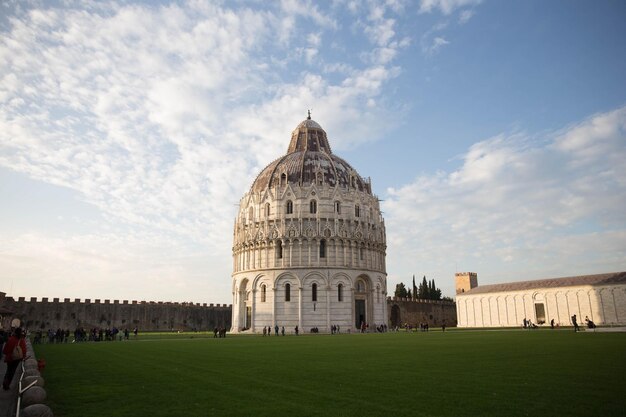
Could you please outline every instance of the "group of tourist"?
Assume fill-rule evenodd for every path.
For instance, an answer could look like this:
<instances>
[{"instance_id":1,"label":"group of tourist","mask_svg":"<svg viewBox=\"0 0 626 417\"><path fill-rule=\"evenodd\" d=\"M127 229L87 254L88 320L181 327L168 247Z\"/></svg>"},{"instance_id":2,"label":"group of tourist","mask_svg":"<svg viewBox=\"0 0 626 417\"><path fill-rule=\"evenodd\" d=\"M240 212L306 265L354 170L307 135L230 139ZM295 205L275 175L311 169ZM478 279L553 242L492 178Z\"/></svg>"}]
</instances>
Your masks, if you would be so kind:
<instances>
[{"instance_id":1,"label":"group of tourist","mask_svg":"<svg viewBox=\"0 0 626 417\"><path fill-rule=\"evenodd\" d=\"M533 323L531 319L528 319L524 318L523 321L523 328L526 329L534 329L539 327L534 323Z\"/></svg>"},{"instance_id":2,"label":"group of tourist","mask_svg":"<svg viewBox=\"0 0 626 417\"><path fill-rule=\"evenodd\" d=\"M214 338L226 338L226 328L224 327L215 327L214 330Z\"/></svg>"},{"instance_id":3,"label":"group of tourist","mask_svg":"<svg viewBox=\"0 0 626 417\"><path fill-rule=\"evenodd\" d=\"M275 325L273 329L275 337L280 335L284 336L286 335L286 331L284 326L279 327L278 325ZM270 326L264 326L263 328L262 335L265 336L271 336L272 334L272 327ZM299 326L295 326L294 331L295 336L299 335ZM311 331L313 332L313 328Z\"/></svg>"},{"instance_id":4,"label":"group of tourist","mask_svg":"<svg viewBox=\"0 0 626 417\"><path fill-rule=\"evenodd\" d=\"M539 327L529 319L524 318L522 324L524 329L532 329ZM580 327L578 323L577 314L573 314L570 319L575 332L580 331ZM587 328L592 329L596 329L596 324L585 315L585 321ZM556 323L554 319L550 319L550 325L551 329L554 329L560 325ZM541 321L538 323L543 324Z\"/></svg>"},{"instance_id":5,"label":"group of tourist","mask_svg":"<svg viewBox=\"0 0 626 417\"><path fill-rule=\"evenodd\" d=\"M129 340L130 336L130 332L127 327L123 331L115 327L111 328L95 328L87 329L78 327L74 330L72 343L92 341L98 342L103 341ZM34 333L33 344L50 343L68 343L70 340L70 329L64 330L60 328L56 330L50 329L46 332L39 330ZM138 329L136 327L133 331L135 338L138 334Z\"/></svg>"}]
</instances>

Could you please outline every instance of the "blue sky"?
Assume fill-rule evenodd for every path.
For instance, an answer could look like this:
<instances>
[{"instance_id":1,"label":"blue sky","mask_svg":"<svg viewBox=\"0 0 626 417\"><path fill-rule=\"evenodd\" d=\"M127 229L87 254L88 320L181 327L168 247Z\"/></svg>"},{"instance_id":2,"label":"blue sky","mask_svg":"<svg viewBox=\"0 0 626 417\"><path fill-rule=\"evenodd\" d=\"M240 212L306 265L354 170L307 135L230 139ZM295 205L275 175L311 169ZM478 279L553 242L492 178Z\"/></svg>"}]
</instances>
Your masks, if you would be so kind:
<instances>
[{"instance_id":1,"label":"blue sky","mask_svg":"<svg viewBox=\"0 0 626 417\"><path fill-rule=\"evenodd\" d=\"M619 1L480 1L464 0L283 2L266 2L3 2L0 6L0 278L0 290L16 296L152 300L230 303L232 230L238 201L261 169L286 150L292 129L313 109L313 118L326 129L334 151L373 181L374 192L381 198L387 226L389 291L400 281L409 282L413 274L435 279L446 295L453 295L454 271L477 271L480 284L626 270L626 68L626 4Z\"/></svg>"}]
</instances>

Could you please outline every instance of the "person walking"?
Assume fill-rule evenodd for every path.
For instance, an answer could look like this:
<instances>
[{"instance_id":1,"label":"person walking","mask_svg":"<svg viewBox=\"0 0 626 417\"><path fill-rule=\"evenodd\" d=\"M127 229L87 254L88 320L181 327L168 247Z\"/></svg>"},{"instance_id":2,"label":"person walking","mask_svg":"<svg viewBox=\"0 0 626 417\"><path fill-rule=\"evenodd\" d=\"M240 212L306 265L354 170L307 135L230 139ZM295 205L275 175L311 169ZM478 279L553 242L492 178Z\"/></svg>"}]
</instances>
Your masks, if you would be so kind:
<instances>
[{"instance_id":1,"label":"person walking","mask_svg":"<svg viewBox=\"0 0 626 417\"><path fill-rule=\"evenodd\" d=\"M574 326L574 331L576 332L580 331L580 329L577 322L577 317L575 313L571 318L573 326Z\"/></svg>"},{"instance_id":2,"label":"person walking","mask_svg":"<svg viewBox=\"0 0 626 417\"><path fill-rule=\"evenodd\" d=\"M7 365L7 369L3 381L3 390L9 390L13 378L20 362L25 359L26 351L26 344L23 336L22 329L18 327L15 330L13 335L7 341L4 346L3 352L5 356L5 361Z\"/></svg>"}]
</instances>

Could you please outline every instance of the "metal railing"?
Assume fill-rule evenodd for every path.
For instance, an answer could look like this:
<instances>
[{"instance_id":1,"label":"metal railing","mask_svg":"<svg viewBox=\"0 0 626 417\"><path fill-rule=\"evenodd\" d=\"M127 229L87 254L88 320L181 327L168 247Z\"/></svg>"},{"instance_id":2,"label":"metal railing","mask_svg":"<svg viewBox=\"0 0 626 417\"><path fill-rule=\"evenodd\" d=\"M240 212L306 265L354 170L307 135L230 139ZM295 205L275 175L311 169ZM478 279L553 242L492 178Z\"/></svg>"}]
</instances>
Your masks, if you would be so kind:
<instances>
[{"instance_id":1,"label":"metal railing","mask_svg":"<svg viewBox=\"0 0 626 417\"><path fill-rule=\"evenodd\" d=\"M21 401L23 393L35 385L38 381L38 377L33 381L25 387L23 387L23 380L25 373L25 362L31 356L27 356L21 363L22 372L18 384L18 390L17 403L15 417L19 417L20 415Z\"/></svg>"}]
</instances>

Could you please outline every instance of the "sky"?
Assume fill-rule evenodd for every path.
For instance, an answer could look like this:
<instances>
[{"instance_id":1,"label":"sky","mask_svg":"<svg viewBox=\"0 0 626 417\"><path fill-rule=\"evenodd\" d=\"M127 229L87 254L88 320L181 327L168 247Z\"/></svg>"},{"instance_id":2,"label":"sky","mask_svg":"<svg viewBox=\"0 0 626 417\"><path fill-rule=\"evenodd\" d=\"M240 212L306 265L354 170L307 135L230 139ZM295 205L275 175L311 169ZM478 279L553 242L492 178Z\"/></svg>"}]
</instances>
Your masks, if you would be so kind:
<instances>
[{"instance_id":1,"label":"sky","mask_svg":"<svg viewBox=\"0 0 626 417\"><path fill-rule=\"evenodd\" d=\"M513 1L447 0L327 1L103 2L66 0L54 2L0 1L0 291L12 296L222 303L231 303L232 237L238 202L264 166L286 152L291 132L311 109L313 118L325 129L334 152L371 180L386 221L388 292L412 277L434 279L445 295L454 296L454 272L473 271L484 284L626 270L626 1Z\"/></svg>"}]
</instances>

